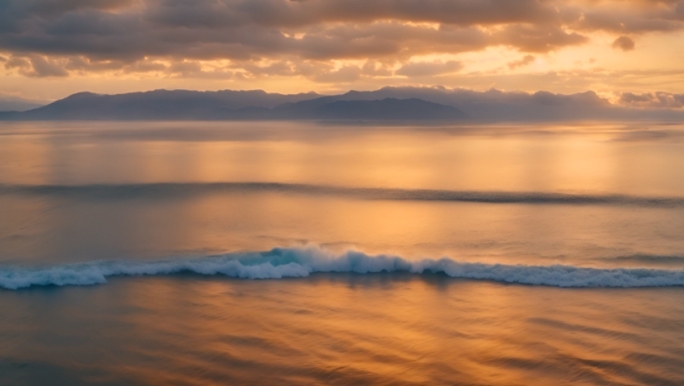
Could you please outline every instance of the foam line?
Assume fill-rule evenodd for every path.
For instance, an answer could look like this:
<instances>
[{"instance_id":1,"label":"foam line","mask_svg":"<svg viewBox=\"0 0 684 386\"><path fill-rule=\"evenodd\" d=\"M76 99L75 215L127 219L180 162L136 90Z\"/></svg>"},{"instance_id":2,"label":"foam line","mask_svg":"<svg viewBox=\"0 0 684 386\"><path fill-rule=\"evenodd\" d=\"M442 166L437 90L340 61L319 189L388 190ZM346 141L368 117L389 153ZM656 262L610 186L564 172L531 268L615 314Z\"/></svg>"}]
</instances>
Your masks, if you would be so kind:
<instances>
[{"instance_id":1,"label":"foam line","mask_svg":"<svg viewBox=\"0 0 684 386\"><path fill-rule=\"evenodd\" d=\"M156 183L61 185L18 185L0 184L0 195L14 194L67 197L82 199L113 199L177 197L222 193L227 194L231 193L270 192L351 197L359 199L455 202L542 204L664 206L669 207L684 206L684 197L655 197L608 194L578 194L543 192L468 191L454 190L369 188L340 187L321 185L257 182L218 182L216 183Z\"/></svg>"},{"instance_id":2,"label":"foam line","mask_svg":"<svg viewBox=\"0 0 684 386\"><path fill-rule=\"evenodd\" d=\"M110 276L145 276L168 275L184 272L206 275L222 275L233 278L248 279L266 279L303 278L315 273L331 272L360 274L386 272L404 272L416 274L433 273L442 273L454 278L496 281L506 283L563 287L639 287L684 286L684 270L629 268L601 269L561 265L537 266L473 263L460 262L447 258L411 261L397 256L383 255L370 255L356 251L336 253L315 247L301 248L278 248L265 252L220 255L189 259L172 259L153 262L131 261L102 261L34 268L22 267L0 267L0 288L14 290L36 286L59 286L104 284Z\"/></svg>"}]
</instances>

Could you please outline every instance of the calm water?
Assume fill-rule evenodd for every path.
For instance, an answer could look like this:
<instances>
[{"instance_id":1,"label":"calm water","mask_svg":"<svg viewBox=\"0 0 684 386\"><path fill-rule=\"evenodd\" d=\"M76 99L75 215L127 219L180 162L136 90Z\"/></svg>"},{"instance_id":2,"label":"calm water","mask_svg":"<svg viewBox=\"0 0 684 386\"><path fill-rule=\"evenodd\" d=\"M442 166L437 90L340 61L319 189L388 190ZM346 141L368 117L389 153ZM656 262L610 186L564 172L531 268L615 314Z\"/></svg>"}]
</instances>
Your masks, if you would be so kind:
<instances>
[{"instance_id":1,"label":"calm water","mask_svg":"<svg viewBox=\"0 0 684 386\"><path fill-rule=\"evenodd\" d=\"M385 127L318 125L305 123L2 123L0 136L0 385L140 384L144 385L271 384L684 385L684 127L675 125L591 125L459 127Z\"/></svg>"}]
</instances>

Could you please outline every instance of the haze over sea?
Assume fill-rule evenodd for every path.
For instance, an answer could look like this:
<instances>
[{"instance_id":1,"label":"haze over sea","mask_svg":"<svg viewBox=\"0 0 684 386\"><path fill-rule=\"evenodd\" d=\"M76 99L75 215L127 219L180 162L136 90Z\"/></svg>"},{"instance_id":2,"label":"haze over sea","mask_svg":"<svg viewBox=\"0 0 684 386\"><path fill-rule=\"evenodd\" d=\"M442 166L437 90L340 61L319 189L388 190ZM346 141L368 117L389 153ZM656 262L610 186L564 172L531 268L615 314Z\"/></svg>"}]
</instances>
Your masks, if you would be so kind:
<instances>
[{"instance_id":1,"label":"haze over sea","mask_svg":"<svg viewBox=\"0 0 684 386\"><path fill-rule=\"evenodd\" d=\"M684 385L684 157L684 126L660 124L564 124L375 126L300 122L14 122L0 127L0 385L158 385L288 384L497 385Z\"/></svg>"}]
</instances>

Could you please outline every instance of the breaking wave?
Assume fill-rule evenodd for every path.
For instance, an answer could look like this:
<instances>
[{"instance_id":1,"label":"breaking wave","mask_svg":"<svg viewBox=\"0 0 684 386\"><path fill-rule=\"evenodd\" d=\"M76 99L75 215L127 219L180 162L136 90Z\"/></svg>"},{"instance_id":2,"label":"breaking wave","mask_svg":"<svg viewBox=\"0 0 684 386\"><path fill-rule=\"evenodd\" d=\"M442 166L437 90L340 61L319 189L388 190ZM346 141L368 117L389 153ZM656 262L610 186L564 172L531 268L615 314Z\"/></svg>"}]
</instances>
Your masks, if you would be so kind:
<instances>
[{"instance_id":1,"label":"breaking wave","mask_svg":"<svg viewBox=\"0 0 684 386\"><path fill-rule=\"evenodd\" d=\"M461 262L447 258L435 259L411 260L389 255L370 255L356 251L336 253L315 247L300 248L278 248L265 252L230 254L189 259L173 259L153 262L131 261L100 261L35 268L19 267L0 267L0 288L13 290L35 286L63 286L104 284L109 277L170 275L184 272L205 275L222 275L233 278L250 279L274 279L307 277L314 273L354 273L358 274L388 272L403 272L416 274L431 273L441 273L453 278L498 281L496 282L563 287L639 287L684 286L684 270L674 270L635 268L600 269L562 265L538 266L473 263Z\"/></svg>"}]
</instances>

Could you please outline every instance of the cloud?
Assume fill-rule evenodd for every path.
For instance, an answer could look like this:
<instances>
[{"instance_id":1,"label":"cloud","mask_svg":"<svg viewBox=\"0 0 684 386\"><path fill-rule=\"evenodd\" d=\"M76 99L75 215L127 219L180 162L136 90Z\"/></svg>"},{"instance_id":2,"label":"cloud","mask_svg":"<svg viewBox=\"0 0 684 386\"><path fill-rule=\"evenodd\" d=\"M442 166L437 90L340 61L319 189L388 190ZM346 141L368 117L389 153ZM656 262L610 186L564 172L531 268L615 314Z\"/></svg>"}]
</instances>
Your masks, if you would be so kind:
<instances>
[{"instance_id":1,"label":"cloud","mask_svg":"<svg viewBox=\"0 0 684 386\"><path fill-rule=\"evenodd\" d=\"M620 36L612 43L612 47L615 49L620 49L624 51L627 51L634 50L635 46L635 45L634 41L630 38L626 36Z\"/></svg>"},{"instance_id":2,"label":"cloud","mask_svg":"<svg viewBox=\"0 0 684 386\"><path fill-rule=\"evenodd\" d=\"M555 26L535 25L510 25L495 35L500 43L516 48L524 52L535 52L542 53L552 51L567 46L571 46L583 44L589 41L588 37L582 35L576 32L568 32L561 28Z\"/></svg>"},{"instance_id":3,"label":"cloud","mask_svg":"<svg viewBox=\"0 0 684 386\"><path fill-rule=\"evenodd\" d=\"M622 36L616 40L616 48L629 50L632 36L654 32L670 32L684 29L684 1L612 0L343 0L199 0L189 1L167 0L2 0L0 4L0 51L15 63L4 67L29 76L64 76L72 72L83 73L109 71L134 72L164 72L172 76L205 76L215 70L208 70L199 62L214 60L228 61L232 70L247 77L254 75L304 76L313 79L352 79L356 77L388 76L388 65L383 65L383 72L371 74L368 68L331 70L328 62L350 60L380 62L396 66L400 63L409 63L397 71L397 75L413 77L439 75L442 70L452 71L455 67L436 64L414 65L417 57L436 54L453 54L485 50L489 47L505 46L526 54L546 53L588 43L593 32L600 31ZM512 63L509 68L521 67L528 62Z\"/></svg>"},{"instance_id":4,"label":"cloud","mask_svg":"<svg viewBox=\"0 0 684 386\"><path fill-rule=\"evenodd\" d=\"M652 32L670 32L680 30L684 28L681 10L684 3L680 0L647 1L647 0L625 1L614 0L608 1L594 2L592 7L586 7L580 11L580 17L570 23L572 28L587 31L601 31L625 34L640 34Z\"/></svg>"},{"instance_id":5,"label":"cloud","mask_svg":"<svg viewBox=\"0 0 684 386\"><path fill-rule=\"evenodd\" d=\"M508 67L511 69L516 69L516 68L525 66L535 61L535 57L531 55L527 55L522 58L522 59L508 63Z\"/></svg>"},{"instance_id":6,"label":"cloud","mask_svg":"<svg viewBox=\"0 0 684 386\"><path fill-rule=\"evenodd\" d=\"M21 74L32 77L61 77L68 76L68 72L64 69L62 64L55 60L47 59L43 56L32 55L28 58L16 57L12 57L5 62L5 68L10 69L17 69Z\"/></svg>"},{"instance_id":7,"label":"cloud","mask_svg":"<svg viewBox=\"0 0 684 386\"><path fill-rule=\"evenodd\" d=\"M684 94L676 94L664 92L646 93L639 94L626 92L620 95L619 103L628 107L651 108L674 108L679 109L684 108Z\"/></svg>"},{"instance_id":8,"label":"cloud","mask_svg":"<svg viewBox=\"0 0 684 386\"><path fill-rule=\"evenodd\" d=\"M381 63L371 61L367 61L362 68L362 74L375 77L387 77L393 75L392 69L388 66Z\"/></svg>"},{"instance_id":9,"label":"cloud","mask_svg":"<svg viewBox=\"0 0 684 386\"><path fill-rule=\"evenodd\" d=\"M279 61L280 62L275 62L265 65L261 65L254 63L249 63L238 66L251 74L255 75L278 76L276 75L285 76L292 75L296 74L296 70L291 62Z\"/></svg>"},{"instance_id":10,"label":"cloud","mask_svg":"<svg viewBox=\"0 0 684 386\"><path fill-rule=\"evenodd\" d=\"M557 12L554 8L536 0L493 0L481 1L459 0L349 0L341 1L319 0L292 1L286 0L236 0L208 1L199 0L191 2L165 1L157 1L149 13L151 20L163 25L191 27L198 26L221 27L225 22L234 23L247 23L270 27L284 27L291 28L315 25L323 23L366 23L381 20L393 20L417 22L430 22L464 26L525 22L539 22L553 17Z\"/></svg>"},{"instance_id":11,"label":"cloud","mask_svg":"<svg viewBox=\"0 0 684 386\"><path fill-rule=\"evenodd\" d=\"M332 71L319 74L313 77L314 80L318 82L333 83L350 83L360 78L362 74L362 68L355 66L345 66L341 68L333 71Z\"/></svg>"},{"instance_id":12,"label":"cloud","mask_svg":"<svg viewBox=\"0 0 684 386\"><path fill-rule=\"evenodd\" d=\"M31 64L28 59L25 58L12 56L7 60L5 62L5 68L8 69L16 69L23 70L30 69L31 65Z\"/></svg>"},{"instance_id":13,"label":"cloud","mask_svg":"<svg viewBox=\"0 0 684 386\"><path fill-rule=\"evenodd\" d=\"M400 69L396 71L396 74L408 77L418 77L437 76L456 72L463 68L462 62L452 60L452 61L443 62L439 61L429 62L413 62L403 65Z\"/></svg>"},{"instance_id":14,"label":"cloud","mask_svg":"<svg viewBox=\"0 0 684 386\"><path fill-rule=\"evenodd\" d=\"M45 58L41 56L33 56L29 59L33 69L30 75L38 77L60 77L67 76L68 72L59 64L54 61Z\"/></svg>"}]
</instances>

